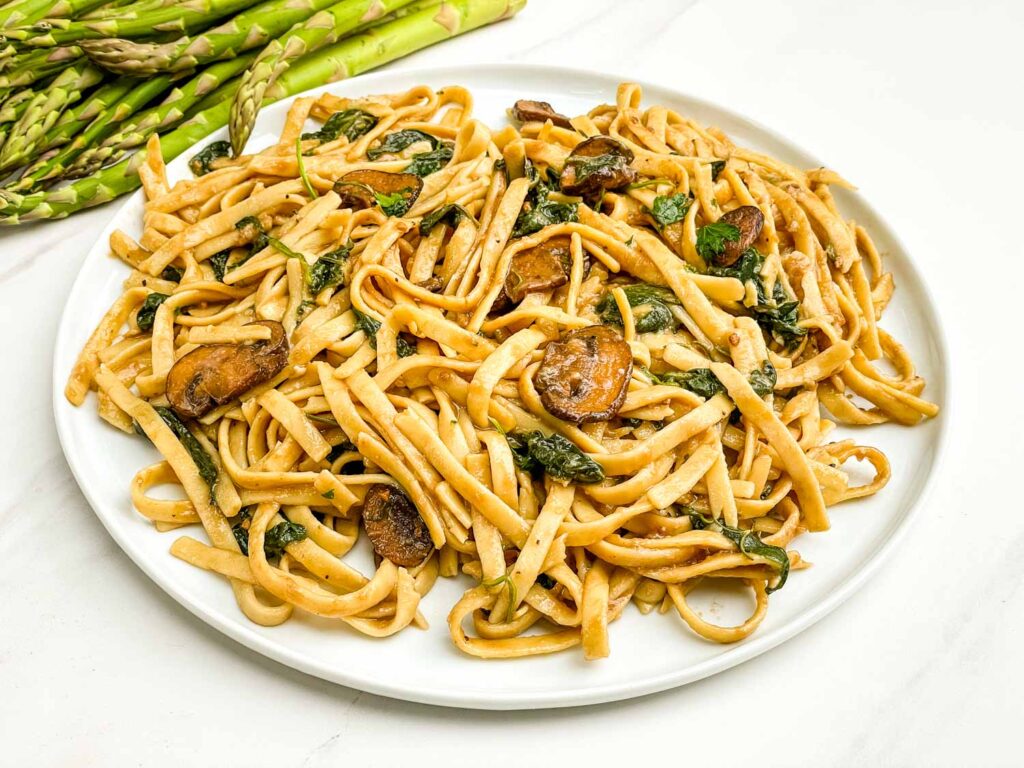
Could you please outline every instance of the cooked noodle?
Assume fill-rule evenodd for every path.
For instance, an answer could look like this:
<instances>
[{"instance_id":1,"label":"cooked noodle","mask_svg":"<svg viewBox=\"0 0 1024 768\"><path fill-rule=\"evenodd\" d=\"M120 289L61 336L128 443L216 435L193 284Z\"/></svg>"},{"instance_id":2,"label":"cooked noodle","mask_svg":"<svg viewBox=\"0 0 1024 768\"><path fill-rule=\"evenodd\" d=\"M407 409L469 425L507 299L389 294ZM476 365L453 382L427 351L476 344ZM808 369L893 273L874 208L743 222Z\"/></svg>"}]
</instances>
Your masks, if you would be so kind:
<instances>
[{"instance_id":1,"label":"cooked noodle","mask_svg":"<svg viewBox=\"0 0 1024 768\"><path fill-rule=\"evenodd\" d=\"M170 546L172 555L227 578L243 612L257 624L279 625L296 609L339 620L377 638L425 624L418 605L440 575L474 581L448 616L452 641L465 653L488 659L543 654L579 645L588 660L609 654L608 627L632 600L643 613L674 608L692 632L714 642L737 642L755 631L788 573L808 566L790 546L800 533L828 529L830 506L879 492L889 478L889 462L879 449L828 439L837 424L915 423L937 414L906 350L878 325L894 286L866 230L839 213L829 187L847 183L824 168L806 171L749 150L663 106L641 108L640 88L623 83L615 101L572 119L530 119L493 131L473 118L471 95L459 86L350 100L330 95L294 101L279 141L256 155L214 160L212 173L170 186L154 136L142 172L147 200L141 239L115 231L110 247L133 271L80 355L65 392L77 406L95 389L101 418L127 433L143 431L164 457L132 479L132 504L162 532L201 524L205 541L190 529ZM169 396L177 366L189 352L208 347L226 355L222 378L255 371L244 390L190 415ZM705 579L736 579L750 588L756 608L739 627L716 627L691 607L686 596ZM625 177L575 198L554 182L584 138L615 139L597 160ZM387 215L415 185L356 204L340 177L366 168L397 174L422 163L422 187L402 215ZM345 557L370 526L413 558L409 563L380 544L375 571L362 574ZM324 121L337 113L370 117L361 130L301 134L308 120ZM618 386L623 395L597 418L574 416L550 404L560 391L570 410L610 396ZM271 371L246 357L271 348L277 322L285 332L287 356ZM750 247L732 264L724 263L729 244L741 242L740 212L757 219ZM874 480L855 487L842 466L851 457L873 465ZM177 499L157 498L150 489L171 483L181 488ZM559 358L575 332L583 356ZM403 497L416 513L399 525ZM419 224L434 212L447 214L430 228ZM370 493L388 505L370 513ZM585 179L594 166L576 163Z\"/></svg>"}]
</instances>

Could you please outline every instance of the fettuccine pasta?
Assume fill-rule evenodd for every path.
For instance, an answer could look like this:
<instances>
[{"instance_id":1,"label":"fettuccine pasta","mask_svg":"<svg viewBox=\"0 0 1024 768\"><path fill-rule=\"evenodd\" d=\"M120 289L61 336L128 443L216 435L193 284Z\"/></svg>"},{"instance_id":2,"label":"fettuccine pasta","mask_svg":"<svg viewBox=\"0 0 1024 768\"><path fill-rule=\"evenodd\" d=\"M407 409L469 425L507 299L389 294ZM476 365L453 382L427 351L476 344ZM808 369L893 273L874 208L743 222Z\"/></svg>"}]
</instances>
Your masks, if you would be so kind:
<instances>
[{"instance_id":1,"label":"fettuccine pasta","mask_svg":"<svg viewBox=\"0 0 1024 768\"><path fill-rule=\"evenodd\" d=\"M792 546L801 533L827 531L832 506L881 491L891 472L880 449L830 438L836 425L914 424L937 414L906 350L879 323L895 286L866 230L839 212L830 189L848 184L832 170L799 168L733 144L725 135L662 106L642 107L639 87L623 83L612 103L570 119L543 102L517 102L509 125L492 129L473 118L471 93L457 86L351 99L328 95L294 101L278 142L257 153L232 159L215 143L191 165L204 175L170 185L154 135L142 174L147 200L140 239L115 231L110 249L132 269L121 295L101 320L71 373L65 394L77 406L95 390L100 417L127 434L144 433L163 457L131 480L131 503L161 531L173 532L172 555L226 578L244 614L260 625L280 625L297 610L336 620L375 638L426 625L419 604L440 576L471 582L447 619L454 646L473 657L508 659L580 647L587 660L609 655L609 627L632 601L643 613L673 611L699 637L726 644L748 637L765 618L770 596L807 564ZM755 609L739 626L717 626L691 607L688 596L702 581L729 578L750 588ZM370 540L377 566L365 573L345 561L361 535ZM871 464L873 480L854 485L843 466L851 458ZM152 490L169 484L181 489L173 499Z\"/></svg>"}]
</instances>

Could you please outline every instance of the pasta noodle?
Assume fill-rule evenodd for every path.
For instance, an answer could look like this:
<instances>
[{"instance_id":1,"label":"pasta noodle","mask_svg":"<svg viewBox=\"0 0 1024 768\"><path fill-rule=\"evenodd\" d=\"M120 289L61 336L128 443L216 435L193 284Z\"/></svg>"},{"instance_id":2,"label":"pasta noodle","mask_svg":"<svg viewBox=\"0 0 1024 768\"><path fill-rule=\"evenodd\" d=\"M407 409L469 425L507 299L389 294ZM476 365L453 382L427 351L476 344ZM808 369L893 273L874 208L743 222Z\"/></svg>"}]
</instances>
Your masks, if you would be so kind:
<instances>
[{"instance_id":1,"label":"pasta noodle","mask_svg":"<svg viewBox=\"0 0 1024 768\"><path fill-rule=\"evenodd\" d=\"M161 530L176 531L171 554L228 580L242 611L258 624L277 625L301 611L336 620L373 638L427 625L418 607L439 576L474 581L448 615L451 640L465 654L492 659L544 654L580 646L586 660L610 654L610 625L632 601L643 613L674 608L693 634L729 644L753 634L791 572L809 566L791 546L799 534L828 530L831 506L879 492L891 476L888 461L878 448L828 439L837 424L917 423L937 414L906 350L879 324L894 285L865 229L840 215L828 187L847 183L825 169L805 171L749 150L663 106L642 107L640 87L623 83L614 102L570 119L541 102L517 102L515 125L493 132L473 117L469 92L457 87L347 99L329 95L294 101L279 142L254 155L216 161L208 175L170 185L160 162L146 166L144 231L138 242L115 230L110 249L132 268L123 292L100 321L69 376L65 395L77 406L96 390L100 415L118 429L145 433L164 459L139 470L131 482L131 503ZM753 592L755 611L737 627L715 626L691 606L687 596L706 579L735 579ZM363 573L345 561L364 534L376 554L374 571ZM869 462L875 477L854 485L843 466L850 459ZM178 486L178 498L155 497L153 487ZM302 133L314 118L324 130Z\"/></svg>"}]
</instances>

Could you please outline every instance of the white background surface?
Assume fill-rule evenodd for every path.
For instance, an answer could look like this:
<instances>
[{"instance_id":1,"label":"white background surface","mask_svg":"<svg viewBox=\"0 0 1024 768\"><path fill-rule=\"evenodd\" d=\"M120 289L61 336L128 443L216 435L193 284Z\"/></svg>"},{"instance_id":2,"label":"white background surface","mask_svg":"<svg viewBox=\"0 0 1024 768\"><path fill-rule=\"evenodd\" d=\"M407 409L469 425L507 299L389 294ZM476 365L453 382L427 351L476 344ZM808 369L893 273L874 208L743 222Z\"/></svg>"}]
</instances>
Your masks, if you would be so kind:
<instances>
[{"instance_id":1,"label":"white background surface","mask_svg":"<svg viewBox=\"0 0 1024 768\"><path fill-rule=\"evenodd\" d=\"M925 270L946 320L953 361L953 441L932 500L896 556L860 594L812 629L749 664L676 691L609 706L531 713L485 713L438 709L386 700L314 680L253 654L200 623L160 591L122 554L92 514L64 464L49 411L50 363L59 313L79 263L113 210L109 207L54 224L0 233L0 312L2 339L0 482L0 765L184 765L365 766L467 764L540 766L574 760L589 765L650 763L797 765L1019 765L1018 733L1023 702L1024 514L1012 483L1024 457L1020 395L1019 278L1023 258L1017 197L1024 133L1018 48L1024 13L1019 2L886 2L831 0L705 2L689 5L683 0L533 0L518 18L407 59L400 66L510 60L564 64L620 72L719 101L787 135L852 180L888 219Z\"/></svg>"}]
</instances>

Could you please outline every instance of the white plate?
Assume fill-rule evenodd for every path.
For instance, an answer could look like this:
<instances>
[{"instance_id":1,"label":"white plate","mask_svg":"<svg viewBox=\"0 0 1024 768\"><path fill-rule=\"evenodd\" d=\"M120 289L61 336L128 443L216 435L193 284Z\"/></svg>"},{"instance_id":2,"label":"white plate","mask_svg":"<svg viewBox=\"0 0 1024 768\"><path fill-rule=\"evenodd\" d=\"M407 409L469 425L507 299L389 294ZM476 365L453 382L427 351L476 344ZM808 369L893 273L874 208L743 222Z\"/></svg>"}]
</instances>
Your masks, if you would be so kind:
<instances>
[{"instance_id":1,"label":"white plate","mask_svg":"<svg viewBox=\"0 0 1024 768\"><path fill-rule=\"evenodd\" d=\"M893 479L880 495L833 508L831 531L801 537L796 546L815 568L792 575L785 589L773 596L768 616L758 631L745 642L725 647L696 638L676 615L641 615L631 606L611 628L611 657L600 662L584 662L578 650L545 657L503 661L482 661L461 655L450 642L445 617L468 581L442 579L421 605L432 626L428 631L407 630L388 640L367 639L339 624L300 615L277 629L252 625L238 610L223 578L189 566L167 553L175 533L161 534L132 509L128 483L136 470L158 458L145 438L127 436L107 426L97 417L93 398L78 410L67 403L61 390L78 352L106 308L119 294L126 269L108 256L108 234L114 227L138 234L143 206L141 191L127 200L88 255L68 299L57 338L54 365L54 408L59 435L69 464L90 504L115 540L149 577L200 619L261 654L318 677L377 694L432 704L493 709L556 707L624 699L689 683L748 660L798 633L828 613L859 588L893 548L923 498L943 445L949 413L912 429L889 425L862 430L839 430L885 450L892 463ZM348 96L403 90L415 84L468 86L474 96L476 116L491 127L505 123L505 109L520 97L547 99L562 111L573 115L614 100L617 79L608 76L550 68L499 65L377 73L322 88ZM948 408L946 354L937 314L923 282L895 235L859 196L835 190L840 208L870 230L894 275L897 290L883 325L907 346L928 383L927 396ZM822 163L764 128L725 109L659 87L644 86L645 103L667 105L705 124L717 125L739 143L769 153L805 169ZM255 141L278 135L288 102L266 108L260 115ZM172 181L186 177L188 153L168 166ZM739 618L734 611L709 604L710 618L721 621ZM855 177L857 169L839 169ZM222 131L209 140L227 138Z\"/></svg>"}]
</instances>

